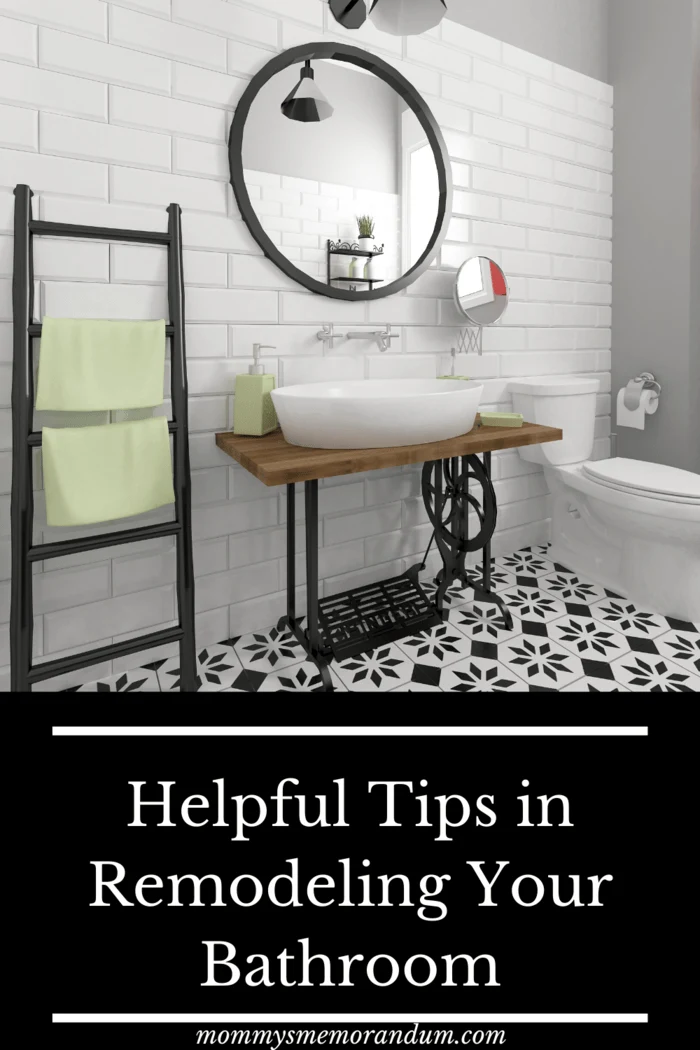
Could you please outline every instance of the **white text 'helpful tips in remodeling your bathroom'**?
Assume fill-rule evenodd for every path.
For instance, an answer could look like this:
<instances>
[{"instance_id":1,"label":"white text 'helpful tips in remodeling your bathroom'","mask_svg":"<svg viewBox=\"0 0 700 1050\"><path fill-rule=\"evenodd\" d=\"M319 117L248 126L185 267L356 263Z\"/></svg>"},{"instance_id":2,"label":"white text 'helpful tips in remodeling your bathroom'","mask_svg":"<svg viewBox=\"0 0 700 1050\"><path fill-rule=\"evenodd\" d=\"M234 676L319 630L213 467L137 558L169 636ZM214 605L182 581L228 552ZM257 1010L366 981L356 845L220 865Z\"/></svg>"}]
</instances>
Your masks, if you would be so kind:
<instances>
[{"instance_id":1,"label":"white text 'helpful tips in remodeling your bathroom'","mask_svg":"<svg viewBox=\"0 0 700 1050\"><path fill-rule=\"evenodd\" d=\"M63 952L50 989L53 1015L149 1018L152 1039L154 1019L216 1015L256 1017L325 1016L460 1017L494 1015L646 1017L650 976L639 919L651 898L644 865L647 734L605 735L400 735L281 735L239 735L216 729L203 735L73 734L59 729L49 745L52 791L47 811L60 862L54 878L50 927ZM66 799L78 800L71 820L66 820Z\"/></svg>"}]
</instances>

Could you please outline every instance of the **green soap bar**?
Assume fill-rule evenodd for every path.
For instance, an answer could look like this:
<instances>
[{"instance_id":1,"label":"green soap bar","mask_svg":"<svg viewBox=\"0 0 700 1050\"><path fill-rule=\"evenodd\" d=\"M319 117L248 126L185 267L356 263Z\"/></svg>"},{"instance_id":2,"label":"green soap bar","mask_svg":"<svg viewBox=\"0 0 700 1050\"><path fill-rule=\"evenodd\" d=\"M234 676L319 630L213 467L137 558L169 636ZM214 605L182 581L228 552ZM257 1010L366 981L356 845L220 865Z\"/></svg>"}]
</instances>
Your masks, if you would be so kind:
<instances>
[{"instance_id":1,"label":"green soap bar","mask_svg":"<svg viewBox=\"0 0 700 1050\"><path fill-rule=\"evenodd\" d=\"M523 416L519 413L509 413L487 412L480 415L482 425L490 426L521 427L523 424Z\"/></svg>"},{"instance_id":2,"label":"green soap bar","mask_svg":"<svg viewBox=\"0 0 700 1050\"><path fill-rule=\"evenodd\" d=\"M458 380L469 381L470 377L463 375L443 375L435 377L438 379L453 380Z\"/></svg>"}]
</instances>

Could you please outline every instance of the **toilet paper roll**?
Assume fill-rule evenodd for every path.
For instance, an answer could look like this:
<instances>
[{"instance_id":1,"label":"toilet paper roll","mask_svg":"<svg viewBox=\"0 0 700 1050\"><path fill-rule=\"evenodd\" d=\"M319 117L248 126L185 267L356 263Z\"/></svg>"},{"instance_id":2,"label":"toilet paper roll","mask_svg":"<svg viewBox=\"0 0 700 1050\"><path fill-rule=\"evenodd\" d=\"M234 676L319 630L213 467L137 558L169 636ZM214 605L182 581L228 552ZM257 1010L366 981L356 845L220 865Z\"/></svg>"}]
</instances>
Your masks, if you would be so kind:
<instances>
[{"instance_id":1,"label":"toilet paper roll","mask_svg":"<svg viewBox=\"0 0 700 1050\"><path fill-rule=\"evenodd\" d=\"M628 409L624 403L625 388L621 388L618 392L617 399L617 425L640 429L644 429L646 415L655 414L658 408L659 399L654 390L642 390L639 406L633 410Z\"/></svg>"}]
</instances>

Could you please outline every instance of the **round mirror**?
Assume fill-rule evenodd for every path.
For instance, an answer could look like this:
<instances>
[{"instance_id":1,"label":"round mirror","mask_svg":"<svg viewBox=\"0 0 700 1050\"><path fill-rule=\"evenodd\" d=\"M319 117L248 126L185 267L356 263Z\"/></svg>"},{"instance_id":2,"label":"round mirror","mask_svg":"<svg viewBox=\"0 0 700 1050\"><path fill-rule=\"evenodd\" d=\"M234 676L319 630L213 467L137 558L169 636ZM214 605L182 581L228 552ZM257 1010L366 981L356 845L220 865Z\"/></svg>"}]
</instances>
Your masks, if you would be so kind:
<instances>
[{"instance_id":1,"label":"round mirror","mask_svg":"<svg viewBox=\"0 0 700 1050\"><path fill-rule=\"evenodd\" d=\"M289 276L314 292L341 299L373 299L395 293L415 280L432 262L445 235L451 208L451 185L449 161L441 132L432 114L412 85L388 63L358 48L340 44L324 43L299 46L273 58L253 79L240 100L232 123L229 150L232 187L242 216L264 253Z\"/></svg>"},{"instance_id":2,"label":"round mirror","mask_svg":"<svg viewBox=\"0 0 700 1050\"><path fill-rule=\"evenodd\" d=\"M505 274L499 265L489 258L476 256L467 260L458 271L454 291L456 303L459 309L472 324L480 326L491 324L500 319L507 307L509 293Z\"/></svg>"}]
</instances>

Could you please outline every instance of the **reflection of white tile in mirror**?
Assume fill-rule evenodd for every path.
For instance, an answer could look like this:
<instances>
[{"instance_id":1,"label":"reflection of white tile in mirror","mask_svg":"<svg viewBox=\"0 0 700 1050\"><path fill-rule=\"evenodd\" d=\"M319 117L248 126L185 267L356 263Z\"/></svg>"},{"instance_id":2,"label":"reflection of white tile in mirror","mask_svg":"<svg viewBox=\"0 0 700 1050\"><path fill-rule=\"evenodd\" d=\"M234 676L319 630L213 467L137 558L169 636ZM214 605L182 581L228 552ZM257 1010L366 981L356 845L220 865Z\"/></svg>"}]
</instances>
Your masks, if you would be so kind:
<instances>
[{"instance_id":1,"label":"reflection of white tile in mirror","mask_svg":"<svg viewBox=\"0 0 700 1050\"><path fill-rule=\"evenodd\" d=\"M255 191L251 203L265 231L294 265L319 281L359 292L395 281L422 256L433 234L439 202L437 165L420 122L397 92L374 74L337 60L312 60L315 83L334 109L331 117L318 123L286 119L279 108L299 80L301 62L282 70L263 85L250 108L243 135L243 157L246 185ZM384 246L382 255L365 271L364 266L369 255L328 252L328 242L357 245L359 235L356 216L369 215L374 221L374 236L364 250ZM360 259L351 271L354 257Z\"/></svg>"},{"instance_id":2,"label":"reflection of white tile in mirror","mask_svg":"<svg viewBox=\"0 0 700 1050\"><path fill-rule=\"evenodd\" d=\"M418 261L428 244L435 225L439 198L439 188L437 168L431 147L428 143L425 133L414 113L406 107L401 116L402 226L402 268L404 273Z\"/></svg>"},{"instance_id":3,"label":"reflection of white tile in mirror","mask_svg":"<svg viewBox=\"0 0 700 1050\"><path fill-rule=\"evenodd\" d=\"M492 284L488 270L488 260L482 257L469 259L461 269L458 276L458 294L460 299L465 306L474 306L492 301L493 295Z\"/></svg>"}]
</instances>

